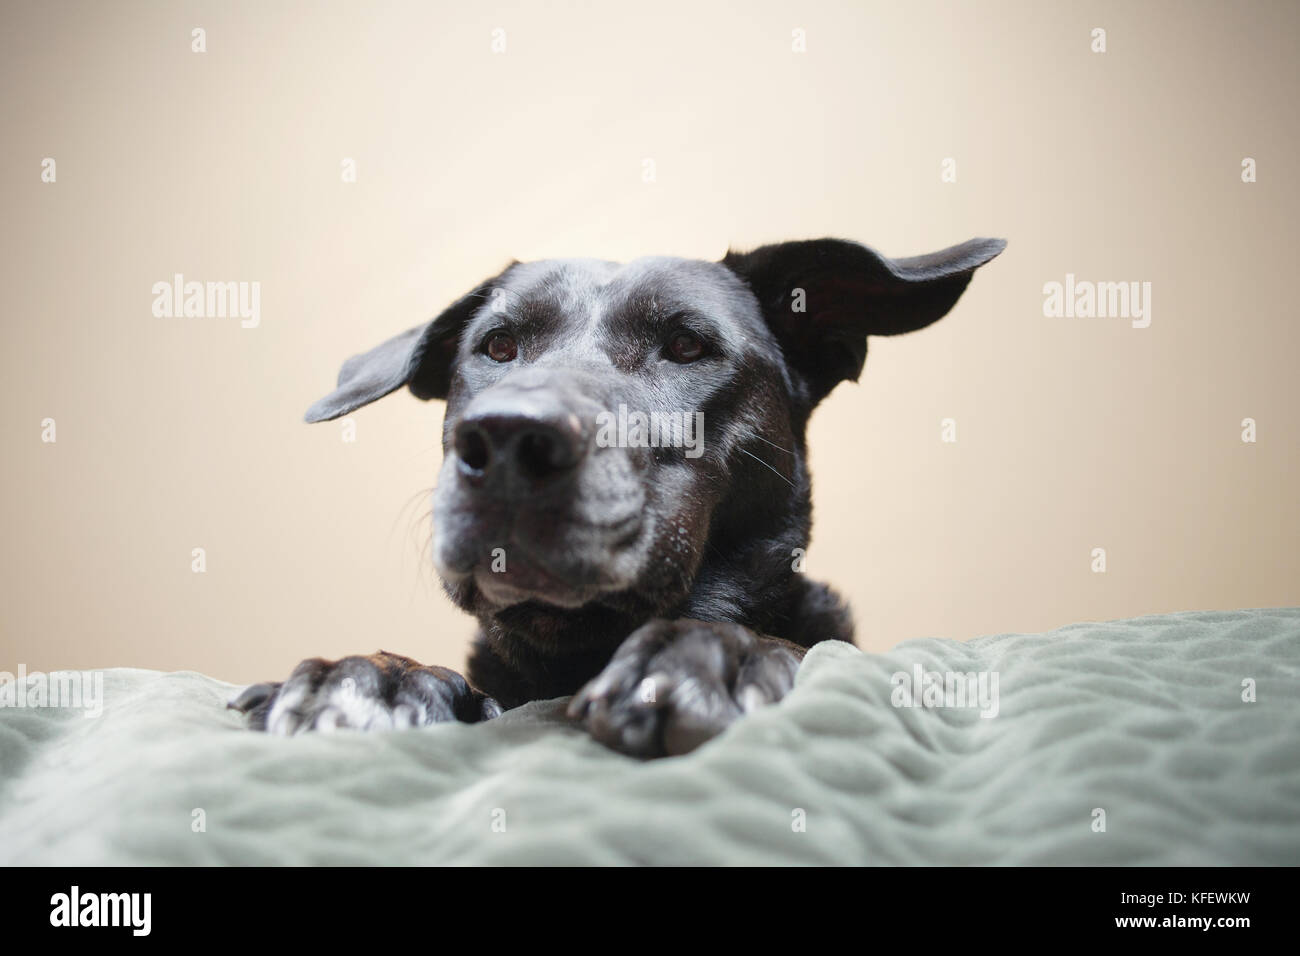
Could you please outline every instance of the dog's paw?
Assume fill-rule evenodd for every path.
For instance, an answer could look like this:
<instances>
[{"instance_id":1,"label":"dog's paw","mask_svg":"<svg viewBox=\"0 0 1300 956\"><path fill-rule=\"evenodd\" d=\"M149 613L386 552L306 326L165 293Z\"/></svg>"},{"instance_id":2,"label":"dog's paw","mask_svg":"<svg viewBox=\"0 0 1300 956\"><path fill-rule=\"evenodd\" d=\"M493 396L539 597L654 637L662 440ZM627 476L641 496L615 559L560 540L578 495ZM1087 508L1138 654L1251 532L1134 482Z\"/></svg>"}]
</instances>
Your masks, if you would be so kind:
<instances>
[{"instance_id":1,"label":"dog's paw","mask_svg":"<svg viewBox=\"0 0 1300 956\"><path fill-rule=\"evenodd\" d=\"M685 754L716 735L747 712L780 699L791 689L804 649L784 641L762 637L739 625L685 620L653 620L626 638L604 670L573 697L567 712L597 740L626 754L646 757Z\"/></svg>"},{"instance_id":2,"label":"dog's paw","mask_svg":"<svg viewBox=\"0 0 1300 956\"><path fill-rule=\"evenodd\" d=\"M497 702L475 690L460 674L445 668L421 665L411 659L381 651L375 655L347 657L335 662L318 658L302 661L285 682L253 684L227 705L247 715L250 729L286 736L308 731L400 729L441 722L476 722L499 716L501 709Z\"/></svg>"}]
</instances>

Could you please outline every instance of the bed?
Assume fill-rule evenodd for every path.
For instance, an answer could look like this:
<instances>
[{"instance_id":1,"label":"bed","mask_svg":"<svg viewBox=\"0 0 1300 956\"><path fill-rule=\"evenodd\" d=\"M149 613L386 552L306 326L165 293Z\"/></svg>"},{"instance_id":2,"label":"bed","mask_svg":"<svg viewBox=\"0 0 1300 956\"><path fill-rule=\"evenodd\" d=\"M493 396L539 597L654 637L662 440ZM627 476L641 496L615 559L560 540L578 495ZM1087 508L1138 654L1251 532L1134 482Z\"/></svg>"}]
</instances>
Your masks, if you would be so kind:
<instances>
[{"instance_id":1,"label":"bed","mask_svg":"<svg viewBox=\"0 0 1300 956\"><path fill-rule=\"evenodd\" d=\"M1300 864L1300 608L1170 614L1064 627L1049 633L906 641L886 654L867 654L844 644L820 644L808 654L788 699L757 712L687 757L642 762L607 751L564 722L562 701L535 702L483 725L447 725L368 735L343 732L284 739L249 733L224 705L240 688L196 673L116 669L104 671L104 712L93 720L70 708L0 707L0 864L75 865L219 864ZM996 676L996 714L940 696L919 707L911 692L941 685L926 675Z\"/></svg>"}]
</instances>

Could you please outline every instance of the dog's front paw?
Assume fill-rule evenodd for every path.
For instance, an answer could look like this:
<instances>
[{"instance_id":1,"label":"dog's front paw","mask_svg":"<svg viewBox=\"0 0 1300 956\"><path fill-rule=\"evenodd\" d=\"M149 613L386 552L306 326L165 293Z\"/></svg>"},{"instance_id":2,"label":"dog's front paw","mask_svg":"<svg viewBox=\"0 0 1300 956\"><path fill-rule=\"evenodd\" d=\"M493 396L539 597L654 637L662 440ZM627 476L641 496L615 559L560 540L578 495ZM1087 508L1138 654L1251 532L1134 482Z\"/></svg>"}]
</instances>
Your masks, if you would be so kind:
<instances>
[{"instance_id":1,"label":"dog's front paw","mask_svg":"<svg viewBox=\"0 0 1300 956\"><path fill-rule=\"evenodd\" d=\"M343 728L362 730L399 729L441 722L476 722L500 715L501 709L497 702L475 690L460 674L445 668L422 665L408 658L382 651L370 656L352 656L334 662L318 658L302 661L285 682L253 684L227 705L249 716L249 728L286 736L307 731L330 731Z\"/></svg>"},{"instance_id":2,"label":"dog's front paw","mask_svg":"<svg viewBox=\"0 0 1300 956\"><path fill-rule=\"evenodd\" d=\"M716 735L748 711L783 698L792 686L804 649L780 640L762 637L739 625L685 620L653 620L626 638L604 670L576 694L567 709L570 717L580 721L596 740L624 753L646 757L685 754Z\"/></svg>"}]
</instances>

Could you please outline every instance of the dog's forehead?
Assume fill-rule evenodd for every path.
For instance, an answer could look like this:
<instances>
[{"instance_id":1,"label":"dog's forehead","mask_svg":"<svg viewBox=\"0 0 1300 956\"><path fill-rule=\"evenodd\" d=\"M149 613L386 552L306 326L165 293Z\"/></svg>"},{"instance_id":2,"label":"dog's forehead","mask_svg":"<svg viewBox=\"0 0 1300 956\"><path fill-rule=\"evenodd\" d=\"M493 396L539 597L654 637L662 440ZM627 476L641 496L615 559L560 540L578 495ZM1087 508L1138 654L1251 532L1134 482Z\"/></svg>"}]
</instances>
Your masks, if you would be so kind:
<instances>
[{"instance_id":1,"label":"dog's forehead","mask_svg":"<svg viewBox=\"0 0 1300 956\"><path fill-rule=\"evenodd\" d=\"M752 299L743 283L728 269L719 263L683 258L657 256L636 259L626 263L589 259L554 259L518 264L511 268L503 280L513 306L525 308L543 308L576 317L616 321L619 317L634 317L650 310L661 314L689 311L721 319L730 319L745 322L753 319Z\"/></svg>"}]
</instances>

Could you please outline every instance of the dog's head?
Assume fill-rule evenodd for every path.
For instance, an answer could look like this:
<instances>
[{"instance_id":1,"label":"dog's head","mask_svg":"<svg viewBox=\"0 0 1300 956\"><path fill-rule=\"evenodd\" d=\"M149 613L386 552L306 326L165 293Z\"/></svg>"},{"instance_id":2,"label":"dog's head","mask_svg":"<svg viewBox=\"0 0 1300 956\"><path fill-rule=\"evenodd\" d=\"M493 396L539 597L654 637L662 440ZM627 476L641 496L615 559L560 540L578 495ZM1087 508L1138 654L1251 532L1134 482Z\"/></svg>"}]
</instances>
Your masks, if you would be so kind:
<instances>
[{"instance_id":1,"label":"dog's head","mask_svg":"<svg viewBox=\"0 0 1300 956\"><path fill-rule=\"evenodd\" d=\"M841 381L858 379L871 335L892 335L924 328L950 311L977 269L1004 249L1002 240L978 239L926 256L892 261L857 243L827 239L769 245L715 262L654 257L621 264L590 259L514 263L472 290L431 321L344 363L336 390L310 407L307 421L335 419L406 384L419 399L445 399L444 459L434 498L434 561L453 600L467 610L547 642L567 620L612 613L633 623L655 615L690 612L692 600L738 613L789 574L792 550L807 544L809 488L803 436L810 411Z\"/></svg>"}]
</instances>

